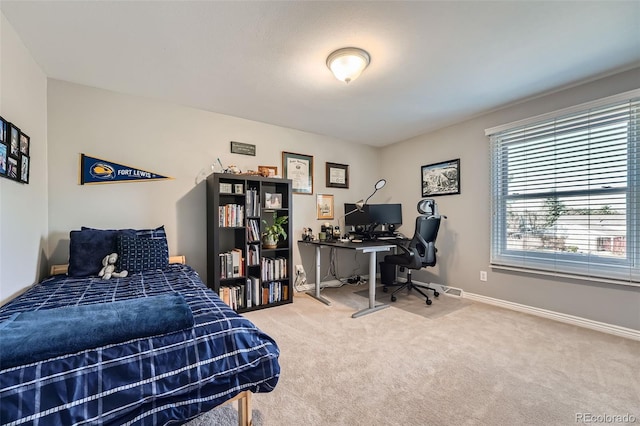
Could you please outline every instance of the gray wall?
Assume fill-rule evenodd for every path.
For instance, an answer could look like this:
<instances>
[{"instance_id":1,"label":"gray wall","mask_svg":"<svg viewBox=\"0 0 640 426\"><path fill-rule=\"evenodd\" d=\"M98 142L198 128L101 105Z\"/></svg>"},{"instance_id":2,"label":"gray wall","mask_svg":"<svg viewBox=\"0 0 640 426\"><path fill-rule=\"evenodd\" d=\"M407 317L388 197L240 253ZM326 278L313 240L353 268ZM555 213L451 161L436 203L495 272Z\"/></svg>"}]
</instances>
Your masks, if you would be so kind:
<instances>
[{"instance_id":1,"label":"gray wall","mask_svg":"<svg viewBox=\"0 0 640 426\"><path fill-rule=\"evenodd\" d=\"M0 14L0 114L7 120L12 121L31 137L30 156L30 177L28 185L23 184L3 178L0 179L0 306L5 302L45 276L47 264L46 252L47 238L47 143L46 124L47 120L46 101L46 77L35 62L28 51L4 16Z\"/></svg>"},{"instance_id":2,"label":"gray wall","mask_svg":"<svg viewBox=\"0 0 640 426\"><path fill-rule=\"evenodd\" d=\"M427 164L461 158L461 194L436 197L441 213L447 215L438 237L439 265L430 272L419 272L413 276L418 280L443 284L461 288L468 292L635 329L640 329L640 288L503 271L489 267L490 208L489 141L484 135L484 129L639 88L640 67L619 74L518 103L453 126L384 148L381 153L383 170L390 179L387 193L394 194L389 200L403 203L404 224L402 230L406 233L413 233L412 219L416 213L415 206L421 195L420 180L420 167ZM479 270L488 271L488 281L482 283L479 279Z\"/></svg>"},{"instance_id":3,"label":"gray wall","mask_svg":"<svg viewBox=\"0 0 640 426\"><path fill-rule=\"evenodd\" d=\"M316 193L335 194L335 212L341 212L343 203L356 200L371 192L375 181L379 178L378 149L290 129L180 106L140 98L50 79L48 88L49 134L49 222L50 248L53 263L66 263L68 258L69 231L85 226L104 228L144 228L165 225L167 231L170 253L187 255L187 261L206 279L206 250L205 183L196 184L196 178L201 179L218 157L226 165L234 164L242 170L256 170L259 165L276 165L282 174L282 150L314 156L314 195L294 195L293 227L296 239L300 238L303 228L311 226L317 233L322 222L316 219ZM176 178L163 181L93 185L78 185L78 166L80 153ZM325 185L325 162L350 163L350 189L327 189ZM294 263L303 265L313 281L313 250L294 245ZM229 153L231 140L256 144L256 157ZM344 267L345 274L351 270L349 264Z\"/></svg>"},{"instance_id":4,"label":"gray wall","mask_svg":"<svg viewBox=\"0 0 640 426\"><path fill-rule=\"evenodd\" d=\"M31 136L32 150L30 185L22 185L0 178L0 305L44 276L49 263L67 263L69 231L83 225L108 228L123 227L148 227L166 225L172 254L185 254L190 262L206 279L204 186L195 182L219 156L226 165L235 164L244 170L272 164L281 168L282 150L315 156L314 195L294 195L293 231L299 235L303 227L312 226L316 232L323 221L316 220L315 193L334 194L337 215L344 204L367 196L377 178L386 177L389 183L371 202L401 202L404 206L404 234L412 234L416 203L420 198L420 165L460 158L462 194L436 198L442 213L450 217L443 224L438 241L440 251L439 266L416 274L416 279L460 287L464 291L640 330L640 288L492 270L489 265L489 152L483 129L638 88L640 68L503 108L465 122L381 149L351 144L336 139L184 107L156 102L46 78L2 15L1 20L0 114L24 127ZM78 161L80 152L174 177L169 181L87 186L78 186ZM324 167L326 161L350 164L350 189L326 189ZM361 273L366 272L367 258L338 257L338 274L347 275L359 267ZM302 263L313 283L313 249L295 246L294 263ZM257 145L257 157L230 154L229 143L232 139ZM479 282L479 270L489 271L487 283Z\"/></svg>"}]
</instances>

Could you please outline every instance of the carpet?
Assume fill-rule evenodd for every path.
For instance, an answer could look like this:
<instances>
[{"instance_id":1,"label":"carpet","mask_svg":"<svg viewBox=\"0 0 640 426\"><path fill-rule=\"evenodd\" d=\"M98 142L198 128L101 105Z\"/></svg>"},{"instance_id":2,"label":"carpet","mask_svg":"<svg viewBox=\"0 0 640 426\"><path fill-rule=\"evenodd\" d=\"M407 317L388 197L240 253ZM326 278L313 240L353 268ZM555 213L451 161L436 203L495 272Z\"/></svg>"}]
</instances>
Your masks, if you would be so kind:
<instances>
[{"instance_id":1,"label":"carpet","mask_svg":"<svg viewBox=\"0 0 640 426\"><path fill-rule=\"evenodd\" d=\"M194 419L185 424L184 426L238 426L238 413L232 404L227 404L209 411ZM262 414L259 410L252 410L252 426L263 426L264 422Z\"/></svg>"},{"instance_id":2,"label":"carpet","mask_svg":"<svg viewBox=\"0 0 640 426\"><path fill-rule=\"evenodd\" d=\"M439 297L433 297L432 292L428 292L430 299L434 302L430 305L427 305L424 298L416 291L409 292L405 290L401 291L396 295L397 299L394 303L390 301L391 293L399 287L388 287L388 293L384 293L381 286L376 289L376 301L380 303L388 304L393 307L430 319L434 319L442 317L463 308L470 306L473 302L460 298L445 295L441 293ZM324 295L329 298L334 297L338 300L344 303L343 299L348 296L349 291L358 296L363 297L368 299L369 295L368 287L364 286L360 286L357 288L366 287L361 290L354 291L349 287L343 286L340 292L334 292L334 289L328 290Z\"/></svg>"},{"instance_id":3,"label":"carpet","mask_svg":"<svg viewBox=\"0 0 640 426\"><path fill-rule=\"evenodd\" d=\"M363 290L364 286L354 288L326 289L321 293L333 301L330 307L305 294L294 296L294 303L243 314L274 339L281 350L281 377L273 392L255 394L252 399L253 409L262 411L265 426L349 426L353 425L392 426L420 425L439 426L461 425L472 426L519 425L536 426L561 426L578 424L580 416L597 415L628 415L640 420L638 400L640 393L640 342L634 341L477 302L436 319L427 318L396 308L386 309L354 319L351 314L367 305L367 299L352 293L345 304L338 300L336 293ZM442 295L428 309L457 299Z\"/></svg>"}]
</instances>

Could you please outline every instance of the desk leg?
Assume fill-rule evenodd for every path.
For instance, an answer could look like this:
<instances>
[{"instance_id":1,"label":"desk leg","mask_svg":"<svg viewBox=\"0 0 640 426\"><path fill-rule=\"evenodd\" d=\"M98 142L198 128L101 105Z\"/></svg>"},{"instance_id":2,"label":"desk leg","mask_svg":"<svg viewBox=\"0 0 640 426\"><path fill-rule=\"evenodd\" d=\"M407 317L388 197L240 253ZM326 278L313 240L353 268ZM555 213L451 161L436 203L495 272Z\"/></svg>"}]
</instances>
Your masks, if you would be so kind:
<instances>
[{"instance_id":1,"label":"desk leg","mask_svg":"<svg viewBox=\"0 0 640 426\"><path fill-rule=\"evenodd\" d=\"M316 271L315 288L314 292L306 292L310 295L321 302L327 305L331 306L331 302L327 299L320 295L320 291L321 283L320 284L321 276L321 267L320 263L321 255L321 246L315 246L315 269Z\"/></svg>"},{"instance_id":2,"label":"desk leg","mask_svg":"<svg viewBox=\"0 0 640 426\"><path fill-rule=\"evenodd\" d=\"M387 304L375 305L376 277L376 251L371 251L369 258L370 258L369 262L369 307L365 309L361 310L357 312L352 315L353 318L357 318L364 315L375 312L382 309L388 308L390 306Z\"/></svg>"}]
</instances>

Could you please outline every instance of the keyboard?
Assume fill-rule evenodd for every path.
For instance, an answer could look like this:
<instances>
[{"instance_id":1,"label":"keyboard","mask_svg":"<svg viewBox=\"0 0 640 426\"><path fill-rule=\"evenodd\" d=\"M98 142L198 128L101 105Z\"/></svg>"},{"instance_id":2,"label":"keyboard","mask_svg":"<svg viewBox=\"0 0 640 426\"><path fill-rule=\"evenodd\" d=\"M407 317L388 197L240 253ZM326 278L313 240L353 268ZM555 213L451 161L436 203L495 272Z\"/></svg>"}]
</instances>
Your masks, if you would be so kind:
<instances>
[{"instance_id":1,"label":"keyboard","mask_svg":"<svg viewBox=\"0 0 640 426\"><path fill-rule=\"evenodd\" d=\"M392 240L400 238L397 236L380 236L382 237L377 237L377 240Z\"/></svg>"}]
</instances>

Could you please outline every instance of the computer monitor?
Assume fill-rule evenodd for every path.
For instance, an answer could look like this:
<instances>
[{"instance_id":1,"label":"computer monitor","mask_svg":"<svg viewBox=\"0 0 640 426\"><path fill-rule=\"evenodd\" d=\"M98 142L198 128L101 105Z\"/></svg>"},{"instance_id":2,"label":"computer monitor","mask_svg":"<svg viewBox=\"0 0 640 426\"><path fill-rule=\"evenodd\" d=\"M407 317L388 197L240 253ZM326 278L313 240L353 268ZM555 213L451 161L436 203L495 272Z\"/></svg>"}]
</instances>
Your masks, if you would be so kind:
<instances>
[{"instance_id":1,"label":"computer monitor","mask_svg":"<svg viewBox=\"0 0 640 426\"><path fill-rule=\"evenodd\" d=\"M358 211L355 204L349 203L345 203L344 205L345 223L345 227L354 226L367 226L372 222L369 216L368 209L369 211L369 206L367 205L363 207L363 211Z\"/></svg>"},{"instance_id":2,"label":"computer monitor","mask_svg":"<svg viewBox=\"0 0 640 426\"><path fill-rule=\"evenodd\" d=\"M372 223L376 223L382 225L391 226L391 229L396 229L402 225L402 204L372 204L368 206L369 217Z\"/></svg>"}]
</instances>

